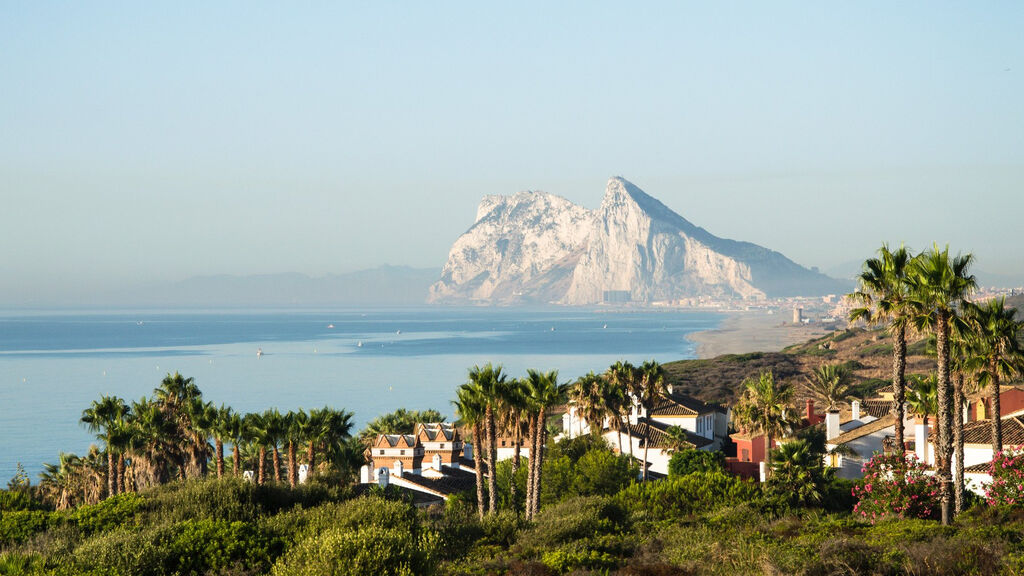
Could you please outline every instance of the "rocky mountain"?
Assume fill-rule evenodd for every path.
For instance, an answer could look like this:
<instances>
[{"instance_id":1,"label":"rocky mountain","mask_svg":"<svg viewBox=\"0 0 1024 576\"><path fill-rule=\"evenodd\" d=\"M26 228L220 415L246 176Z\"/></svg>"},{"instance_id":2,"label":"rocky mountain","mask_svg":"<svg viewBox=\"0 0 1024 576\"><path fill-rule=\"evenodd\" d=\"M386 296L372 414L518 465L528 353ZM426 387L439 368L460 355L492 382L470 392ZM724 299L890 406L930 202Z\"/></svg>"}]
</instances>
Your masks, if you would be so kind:
<instances>
[{"instance_id":1,"label":"rocky mountain","mask_svg":"<svg viewBox=\"0 0 1024 576\"><path fill-rule=\"evenodd\" d=\"M478 207L476 222L453 244L439 281L430 288L430 302L507 304L524 303L594 304L609 301L628 301L646 303L696 297L739 298L755 300L767 297L808 296L847 291L844 283L798 265L777 252L749 243L719 238L693 224L623 178L610 178L600 207L592 211L545 192L523 192L510 196L486 196Z\"/></svg>"}]
</instances>

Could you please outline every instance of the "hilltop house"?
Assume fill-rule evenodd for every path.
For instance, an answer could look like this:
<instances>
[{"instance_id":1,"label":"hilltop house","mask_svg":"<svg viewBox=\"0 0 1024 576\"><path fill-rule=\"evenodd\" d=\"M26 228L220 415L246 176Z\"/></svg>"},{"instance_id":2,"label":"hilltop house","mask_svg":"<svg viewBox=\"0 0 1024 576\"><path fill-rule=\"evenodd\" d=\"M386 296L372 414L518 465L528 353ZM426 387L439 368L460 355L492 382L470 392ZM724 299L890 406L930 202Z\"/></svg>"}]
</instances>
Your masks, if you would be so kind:
<instances>
[{"instance_id":1,"label":"hilltop house","mask_svg":"<svg viewBox=\"0 0 1024 576\"><path fill-rule=\"evenodd\" d=\"M632 454L636 459L642 459L646 445L648 470L657 474L667 474L672 443L667 430L675 425L684 431L686 445L693 449L718 450L722 448L727 436L728 417L724 408L683 394L673 393L671 385L666 393L660 396L649 410L639 405L634 396L629 416L617 427L613 427L610 419L605 419L600 433L614 450ZM570 405L562 420L563 435L573 438L591 433L591 426L579 414L575 406Z\"/></svg>"}]
</instances>

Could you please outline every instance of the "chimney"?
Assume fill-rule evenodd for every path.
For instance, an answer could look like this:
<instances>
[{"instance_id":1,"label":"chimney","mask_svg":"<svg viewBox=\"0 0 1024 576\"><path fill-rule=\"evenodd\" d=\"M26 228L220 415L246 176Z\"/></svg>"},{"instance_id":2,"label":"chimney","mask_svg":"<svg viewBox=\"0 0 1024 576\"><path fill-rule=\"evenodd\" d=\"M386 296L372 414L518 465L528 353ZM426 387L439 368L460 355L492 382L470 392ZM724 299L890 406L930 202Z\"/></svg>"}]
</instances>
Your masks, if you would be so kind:
<instances>
[{"instance_id":1,"label":"chimney","mask_svg":"<svg viewBox=\"0 0 1024 576\"><path fill-rule=\"evenodd\" d=\"M929 426L925 424L923 419L919 418L915 418L915 451L918 459L924 463L928 463L928 450Z\"/></svg>"},{"instance_id":2,"label":"chimney","mask_svg":"<svg viewBox=\"0 0 1024 576\"><path fill-rule=\"evenodd\" d=\"M841 434L840 423L840 413L837 411L829 411L826 415L826 440L832 440Z\"/></svg>"},{"instance_id":3,"label":"chimney","mask_svg":"<svg viewBox=\"0 0 1024 576\"><path fill-rule=\"evenodd\" d=\"M861 403L857 400L853 400L851 403L851 413L852 411L851 418L853 420L860 420L860 413Z\"/></svg>"},{"instance_id":4,"label":"chimney","mask_svg":"<svg viewBox=\"0 0 1024 576\"><path fill-rule=\"evenodd\" d=\"M814 422L814 407L815 403L814 400L809 398L806 401L805 419L811 424L815 423Z\"/></svg>"}]
</instances>

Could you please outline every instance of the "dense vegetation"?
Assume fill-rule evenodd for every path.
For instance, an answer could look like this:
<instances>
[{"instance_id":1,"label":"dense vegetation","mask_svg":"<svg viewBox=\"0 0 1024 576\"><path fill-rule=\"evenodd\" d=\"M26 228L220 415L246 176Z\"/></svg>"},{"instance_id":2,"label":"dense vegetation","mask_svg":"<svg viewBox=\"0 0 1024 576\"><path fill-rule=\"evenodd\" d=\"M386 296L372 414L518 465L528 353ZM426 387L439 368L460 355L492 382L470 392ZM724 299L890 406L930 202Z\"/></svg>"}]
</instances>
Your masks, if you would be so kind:
<instances>
[{"instance_id":1,"label":"dense vegetation","mask_svg":"<svg viewBox=\"0 0 1024 576\"><path fill-rule=\"evenodd\" d=\"M597 438L585 437L553 444L543 471L548 483L541 509L532 522L509 510L479 518L473 508L474 495L450 499L446 505L418 511L393 487L361 493L318 480L291 490L286 483L255 484L231 477L183 480L64 511L42 510L24 487L1 491L0 574L202 575L207 574L428 574L617 574L626 575L748 574L1014 574L1024 567L1024 508L975 502L948 527L931 520L893 518L873 524L852 512L851 484L824 475L787 476L787 459L801 459L797 449L776 457L774 480L763 487L725 473L718 458L684 450L674 456L673 476L648 484L636 482L636 468ZM815 503L793 497L808 487L821 495Z\"/></svg>"}]
</instances>

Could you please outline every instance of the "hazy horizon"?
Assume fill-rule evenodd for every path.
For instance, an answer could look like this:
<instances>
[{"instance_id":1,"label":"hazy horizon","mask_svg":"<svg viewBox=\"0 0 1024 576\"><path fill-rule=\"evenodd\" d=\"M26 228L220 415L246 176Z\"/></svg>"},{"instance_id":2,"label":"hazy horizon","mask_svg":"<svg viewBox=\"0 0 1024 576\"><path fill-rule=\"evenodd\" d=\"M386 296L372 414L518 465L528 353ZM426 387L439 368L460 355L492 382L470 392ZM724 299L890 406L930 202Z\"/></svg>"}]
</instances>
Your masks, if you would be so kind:
<instances>
[{"instance_id":1,"label":"hazy horizon","mask_svg":"<svg viewBox=\"0 0 1024 576\"><path fill-rule=\"evenodd\" d=\"M883 241L923 249L935 242L977 255L977 271L1013 278L1024 278L1024 257L1011 240L1024 208L1024 36L1024 6L1009 2L983 6L789 3L744 6L567 2L494 7L468 3L444 5L315 4L283 8L237 3L158 6L124 3L81 5L9 4L0 9L0 188L0 305L45 301L201 276L297 273L320 277L391 265L441 269L453 241L472 224L478 201L486 195L541 189L594 209L610 176L622 175L684 217L717 236L753 242L827 272L871 256Z\"/></svg>"}]
</instances>

